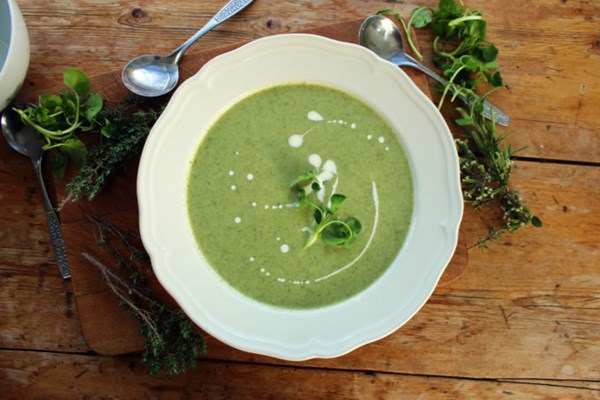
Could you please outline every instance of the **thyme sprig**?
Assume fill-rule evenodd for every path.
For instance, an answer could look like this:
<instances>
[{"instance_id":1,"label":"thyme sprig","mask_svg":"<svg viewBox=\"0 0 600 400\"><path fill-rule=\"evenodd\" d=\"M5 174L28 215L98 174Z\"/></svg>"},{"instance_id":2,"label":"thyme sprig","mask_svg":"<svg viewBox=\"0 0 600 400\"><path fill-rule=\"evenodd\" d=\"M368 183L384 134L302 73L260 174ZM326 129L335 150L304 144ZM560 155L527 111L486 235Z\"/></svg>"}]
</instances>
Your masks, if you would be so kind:
<instances>
[{"instance_id":1,"label":"thyme sprig","mask_svg":"<svg viewBox=\"0 0 600 400\"><path fill-rule=\"evenodd\" d=\"M513 163L511 158L518 151L513 151L511 145L503 143L508 134L498 135L496 131L496 125L494 121L488 122L483 115L481 102L466 110L462 108L456 108L462 118L456 120L457 124L464 129L464 138L455 140L458 153L461 176L461 185L465 202L472 204L475 209L480 209L484 206L495 202L502 212L500 227L492 226L486 236L480 239L471 247L479 247L486 248L489 242L501 238L507 233L515 232L522 227L531 224L537 227L542 227L542 222L540 218L532 214L528 207L524 204L519 192L509 187Z\"/></svg>"},{"instance_id":2,"label":"thyme sprig","mask_svg":"<svg viewBox=\"0 0 600 400\"><path fill-rule=\"evenodd\" d=\"M169 375L173 376L195 368L197 354L206 352L206 346L203 338L195 326L180 309L164 305L147 285L147 281L143 266L148 260L148 256L141 246L139 237L130 232L124 233L111 224L102 221L94 217L88 217L98 229L98 245L112 256L115 263L113 267L109 267L87 252L81 256L100 271L107 285L121 301L121 306L129 310L131 316L140 322L140 334L145 338L145 349L141 359L148 367L151 374L156 374L165 369ZM151 273L151 267L147 268L146 273Z\"/></svg>"},{"instance_id":3,"label":"thyme sprig","mask_svg":"<svg viewBox=\"0 0 600 400\"><path fill-rule=\"evenodd\" d=\"M125 102L114 108L107 108L101 113L101 117L107 122L107 127L110 131L110 135L103 138L102 142L92 147L88 154L87 162L66 186L67 198L62 202L76 201L84 197L91 202L109 182L111 177L124 168L127 162L140 153L151 128L156 121L161 111L150 108L137 108L133 111L129 111L132 106Z\"/></svg>"}]
</instances>

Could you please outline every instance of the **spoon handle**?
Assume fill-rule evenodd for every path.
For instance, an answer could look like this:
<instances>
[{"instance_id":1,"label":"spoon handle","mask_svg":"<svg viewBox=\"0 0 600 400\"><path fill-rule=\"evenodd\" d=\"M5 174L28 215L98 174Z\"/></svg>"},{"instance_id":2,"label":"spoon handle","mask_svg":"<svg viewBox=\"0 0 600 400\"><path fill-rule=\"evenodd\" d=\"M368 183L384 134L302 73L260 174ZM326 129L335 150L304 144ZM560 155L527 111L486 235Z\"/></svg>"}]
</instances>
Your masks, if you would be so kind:
<instances>
[{"instance_id":1,"label":"spoon handle","mask_svg":"<svg viewBox=\"0 0 600 400\"><path fill-rule=\"evenodd\" d=\"M483 113L486 118L491 119L493 118L499 124L505 126L509 125L510 119L507 114L486 100L483 100ZM447 80L443 78L435 72L419 62L408 54L404 56L405 60L402 65L410 66L423 72L440 83L445 86L449 83ZM469 106L481 100L476 94L476 98L471 99L459 92L458 97ZM450 89L451 93L456 93L456 87L451 84Z\"/></svg>"},{"instance_id":2,"label":"spoon handle","mask_svg":"<svg viewBox=\"0 0 600 400\"><path fill-rule=\"evenodd\" d=\"M62 278L66 280L71 278L71 274L66 252L61 225L48 196L42 174L41 163L41 156L39 159L33 161L37 179L40 187L44 205L46 217L52 245Z\"/></svg>"},{"instance_id":3,"label":"spoon handle","mask_svg":"<svg viewBox=\"0 0 600 400\"><path fill-rule=\"evenodd\" d=\"M189 47L197 40L209 31L238 13L250 4L254 0L231 0L221 8L218 13L197 32L185 42L171 53L170 57L174 57L174 61L177 63Z\"/></svg>"}]
</instances>

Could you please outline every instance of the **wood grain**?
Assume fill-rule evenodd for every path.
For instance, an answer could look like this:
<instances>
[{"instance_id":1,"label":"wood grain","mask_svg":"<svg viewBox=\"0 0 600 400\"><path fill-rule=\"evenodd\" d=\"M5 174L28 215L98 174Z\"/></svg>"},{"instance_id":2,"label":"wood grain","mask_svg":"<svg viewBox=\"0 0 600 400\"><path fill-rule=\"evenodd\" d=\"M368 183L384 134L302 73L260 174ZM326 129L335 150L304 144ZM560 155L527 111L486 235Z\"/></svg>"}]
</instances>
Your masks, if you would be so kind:
<instances>
[{"instance_id":1,"label":"wood grain","mask_svg":"<svg viewBox=\"0 0 600 400\"><path fill-rule=\"evenodd\" d=\"M512 116L509 141L515 148L526 146L515 165L513 184L544 222L542 229L528 228L495 244L487 251L469 249L469 267L460 277L437 289L430 300L410 322L388 337L341 358L300 363L287 363L243 353L210 339L208 355L201 360L198 370L174 379L161 375L151 378L136 356L104 357L92 354L84 338L71 284L63 284L53 258L39 193L30 162L0 143L0 399L136 398L353 398L600 399L600 305L598 301L600 244L600 119L597 108L600 85L600 34L598 28L599 2L586 0L544 0L530 1L464 0L467 6L481 9L488 20L488 39L497 45L506 88L492 95L492 101ZM32 99L56 86L65 67L79 67L91 76L119 70L127 60L141 53L168 52L198 29L224 3L220 0L189 2L178 0L154 0L97 2L88 0L18 0L29 28L32 49L31 64L21 98ZM306 0L275 2L256 0L249 8L199 41L189 54L277 33L294 32L363 17L379 9L393 8L405 15L418 5L435 6L437 1ZM486 232L490 214L466 208L463 228L468 246ZM431 36L418 32L426 62L431 66Z\"/></svg>"},{"instance_id":2,"label":"wood grain","mask_svg":"<svg viewBox=\"0 0 600 400\"><path fill-rule=\"evenodd\" d=\"M513 122L508 130L511 134L509 140L515 148L528 147L520 153L523 157L600 162L600 114L596 112L600 94L600 35L597 28L597 17L600 13L600 2L584 0L542 0L528 3L525 8L519 0L495 1L471 0L467 6L481 9L489 23L488 39L500 49L499 59L506 89L493 94L493 103L510 113ZM41 91L50 89L59 81L65 66L78 66L87 58L86 71L90 76L118 70L130 59L140 54L153 53L168 53L201 27L222 4L220 0L205 0L201 5L173 0L157 1L147 0L136 4L123 0L100 3L80 0L75 3L63 0L50 0L46 2L22 1L23 9L31 34L33 62L36 68L31 70L22 95L34 99ZM190 52L279 33L296 32L340 21L362 18L378 10L391 8L407 16L414 7L437 4L429 0L416 0L411 2L302 0L277 4L267 1L256 1L241 14L221 25L191 48ZM425 45L426 62L430 63L431 53ZM55 54L61 54L65 61L57 64ZM518 18L506 10L519 10ZM419 34L429 43L432 38Z\"/></svg>"},{"instance_id":3,"label":"wood grain","mask_svg":"<svg viewBox=\"0 0 600 400\"><path fill-rule=\"evenodd\" d=\"M153 377L138 372L143 368L136 358L128 357L114 358L80 355L57 356L45 354L18 352L16 357L5 351L0 351L0 379L8 382L3 388L3 398L10 400L19 400L23 390L30 390L30 400L47 400L47 393L53 393L55 398L83 398L92 393L99 399L117 398L123 400L136 400L144 398L184 398L252 400L266 398L291 400L320 399L361 399L365 400L409 398L444 400L454 400L468 393L479 399L494 399L506 397L531 400L593 398L596 387L575 382L570 386L560 386L551 381L543 381L527 384L517 381L465 381L451 377L424 377L361 371L325 370L290 367L283 369L272 366L242 363L228 364L208 361L200 362L194 376L181 376L174 379L161 375Z\"/></svg>"}]
</instances>

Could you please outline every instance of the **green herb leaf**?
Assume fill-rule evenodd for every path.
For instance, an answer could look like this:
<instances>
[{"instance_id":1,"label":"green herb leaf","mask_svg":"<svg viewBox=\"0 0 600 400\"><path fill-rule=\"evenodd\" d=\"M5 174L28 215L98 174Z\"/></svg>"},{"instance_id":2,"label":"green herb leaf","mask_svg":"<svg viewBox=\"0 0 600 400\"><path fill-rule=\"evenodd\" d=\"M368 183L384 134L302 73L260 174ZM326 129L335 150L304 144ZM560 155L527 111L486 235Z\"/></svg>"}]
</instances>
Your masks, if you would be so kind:
<instances>
[{"instance_id":1,"label":"green herb leaf","mask_svg":"<svg viewBox=\"0 0 600 400\"><path fill-rule=\"evenodd\" d=\"M80 140L76 138L70 138L61 145L60 148L63 153L67 155L70 161L76 168L80 168L84 166L86 162L87 156L87 149L84 143Z\"/></svg>"},{"instance_id":2,"label":"green herb leaf","mask_svg":"<svg viewBox=\"0 0 600 400\"><path fill-rule=\"evenodd\" d=\"M85 74L81 71L77 69L68 69L64 71L63 76L65 85L76 93L76 95L82 98L86 97L90 92L91 88L91 84L89 80Z\"/></svg>"},{"instance_id":3,"label":"green herb leaf","mask_svg":"<svg viewBox=\"0 0 600 400\"><path fill-rule=\"evenodd\" d=\"M64 84L72 91L66 91L56 94L46 94L39 96L38 105L25 110L17 110L25 123L31 126L44 137L45 141L43 148L57 154L53 163L53 170L57 176L63 177L69 163L80 169L86 162L87 150L85 144L78 138L78 134L87 131L94 131L106 137L111 133L110 123L101 124L96 119L103 109L103 99L101 95L90 92L91 88L91 82L82 71L75 69L68 69L63 72Z\"/></svg>"},{"instance_id":4,"label":"green herb leaf","mask_svg":"<svg viewBox=\"0 0 600 400\"><path fill-rule=\"evenodd\" d=\"M293 190L303 189L308 186L310 185L317 180L317 178L313 171L308 170L304 175L301 175L295 178L290 184L290 188Z\"/></svg>"},{"instance_id":5,"label":"green herb leaf","mask_svg":"<svg viewBox=\"0 0 600 400\"><path fill-rule=\"evenodd\" d=\"M362 226L359 220L353 217L350 217L345 220L345 222L354 234L355 235L359 234L362 230Z\"/></svg>"},{"instance_id":6,"label":"green herb leaf","mask_svg":"<svg viewBox=\"0 0 600 400\"><path fill-rule=\"evenodd\" d=\"M54 174L61 180L64 176L68 165L69 159L67 154L60 152L54 152L51 157L51 166Z\"/></svg>"},{"instance_id":7,"label":"green herb leaf","mask_svg":"<svg viewBox=\"0 0 600 400\"><path fill-rule=\"evenodd\" d=\"M332 195L330 200L331 204L330 209L332 213L335 213L339 208L346 200L346 196L338 193Z\"/></svg>"},{"instance_id":8,"label":"green herb leaf","mask_svg":"<svg viewBox=\"0 0 600 400\"><path fill-rule=\"evenodd\" d=\"M93 122L96 117L103 107L103 96L94 93L89 96L86 101L85 106L85 116L88 122Z\"/></svg>"},{"instance_id":9,"label":"green herb leaf","mask_svg":"<svg viewBox=\"0 0 600 400\"><path fill-rule=\"evenodd\" d=\"M341 221L332 221L323 228L321 232L321 239L327 244L334 247L344 246L347 241L353 236L353 233L346 224Z\"/></svg>"},{"instance_id":10,"label":"green herb leaf","mask_svg":"<svg viewBox=\"0 0 600 400\"><path fill-rule=\"evenodd\" d=\"M422 28L426 26L432 22L432 18L430 10L427 8L423 7L412 10L414 11L411 14L411 19L410 17L411 25L417 28Z\"/></svg>"},{"instance_id":11,"label":"green herb leaf","mask_svg":"<svg viewBox=\"0 0 600 400\"><path fill-rule=\"evenodd\" d=\"M61 110L63 106L63 101L60 95L48 94L50 95L41 95L39 98L39 106L38 110L51 111L55 112Z\"/></svg>"}]
</instances>

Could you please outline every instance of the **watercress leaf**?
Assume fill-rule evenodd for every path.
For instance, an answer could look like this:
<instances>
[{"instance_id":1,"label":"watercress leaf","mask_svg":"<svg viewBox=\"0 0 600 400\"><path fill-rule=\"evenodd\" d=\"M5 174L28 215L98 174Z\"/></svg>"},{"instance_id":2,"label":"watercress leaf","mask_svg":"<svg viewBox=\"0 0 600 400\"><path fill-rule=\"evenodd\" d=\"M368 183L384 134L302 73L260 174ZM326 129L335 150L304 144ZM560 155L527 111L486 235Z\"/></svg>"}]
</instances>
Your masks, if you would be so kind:
<instances>
[{"instance_id":1,"label":"watercress leaf","mask_svg":"<svg viewBox=\"0 0 600 400\"><path fill-rule=\"evenodd\" d=\"M486 62L495 61L497 57L499 52L497 48L492 44L489 45L481 48L480 49L481 58Z\"/></svg>"},{"instance_id":2,"label":"watercress leaf","mask_svg":"<svg viewBox=\"0 0 600 400\"><path fill-rule=\"evenodd\" d=\"M347 248L351 248L355 241L356 241L356 237L353 233L353 235L349 236L344 243L344 247Z\"/></svg>"},{"instance_id":3,"label":"watercress leaf","mask_svg":"<svg viewBox=\"0 0 600 400\"><path fill-rule=\"evenodd\" d=\"M335 213L339 208L345 201L346 200L346 196L338 193L332 195L330 200L331 204L330 209L332 213Z\"/></svg>"},{"instance_id":4,"label":"watercress leaf","mask_svg":"<svg viewBox=\"0 0 600 400\"><path fill-rule=\"evenodd\" d=\"M542 227L543 225L542 221L539 217L535 216L533 216L531 220L532 225L536 227Z\"/></svg>"},{"instance_id":5,"label":"watercress leaf","mask_svg":"<svg viewBox=\"0 0 600 400\"><path fill-rule=\"evenodd\" d=\"M98 113L102 110L103 104L103 99L101 95L93 93L86 99L85 106L84 111L85 109L85 117L89 122L93 122Z\"/></svg>"},{"instance_id":6,"label":"watercress leaf","mask_svg":"<svg viewBox=\"0 0 600 400\"><path fill-rule=\"evenodd\" d=\"M321 232L321 237L324 242L329 245L334 246L342 246L348 239L352 234L348 227L341 221L331 221Z\"/></svg>"},{"instance_id":7,"label":"watercress leaf","mask_svg":"<svg viewBox=\"0 0 600 400\"><path fill-rule=\"evenodd\" d=\"M482 65L481 69L481 73L485 75L486 76L491 76L491 71L498 67L498 62L496 61L492 61Z\"/></svg>"},{"instance_id":8,"label":"watercress leaf","mask_svg":"<svg viewBox=\"0 0 600 400\"><path fill-rule=\"evenodd\" d=\"M470 20L465 22L468 28L468 32L469 36L473 38L478 43L482 43L485 41L486 35L487 22L483 19L476 20Z\"/></svg>"},{"instance_id":9,"label":"watercress leaf","mask_svg":"<svg viewBox=\"0 0 600 400\"><path fill-rule=\"evenodd\" d=\"M101 127L100 130L101 135L106 138L110 138L114 135L115 135L117 130L115 126L111 124L109 120L105 118L104 126Z\"/></svg>"},{"instance_id":10,"label":"watercress leaf","mask_svg":"<svg viewBox=\"0 0 600 400\"><path fill-rule=\"evenodd\" d=\"M316 180L316 176L313 171L308 170L306 174L304 174L297 177L290 183L290 188L293 190L303 189L305 187L309 185Z\"/></svg>"},{"instance_id":11,"label":"watercress leaf","mask_svg":"<svg viewBox=\"0 0 600 400\"><path fill-rule=\"evenodd\" d=\"M502 74L498 71L497 71L491 76L490 80L490 83L495 87L499 87L503 86L503 81L501 75Z\"/></svg>"},{"instance_id":12,"label":"watercress leaf","mask_svg":"<svg viewBox=\"0 0 600 400\"><path fill-rule=\"evenodd\" d=\"M440 16L451 17L455 17L461 14L461 13L458 6L457 5L455 0L440 0L438 7Z\"/></svg>"},{"instance_id":13,"label":"watercress leaf","mask_svg":"<svg viewBox=\"0 0 600 400\"><path fill-rule=\"evenodd\" d=\"M59 179L63 179L68 164L69 158L66 154L58 151L54 151L56 152L52 152L51 162L51 166L54 173Z\"/></svg>"},{"instance_id":14,"label":"watercress leaf","mask_svg":"<svg viewBox=\"0 0 600 400\"><path fill-rule=\"evenodd\" d=\"M48 95L43 95L39 96L39 100L38 100L40 108L45 108L51 112L55 112L61 110L63 106L63 101L60 96L53 94Z\"/></svg>"},{"instance_id":15,"label":"watercress leaf","mask_svg":"<svg viewBox=\"0 0 600 400\"><path fill-rule=\"evenodd\" d=\"M80 70L72 68L64 71L63 76L64 82L66 86L72 90L81 98L86 97L90 92L91 88L91 84L89 80L85 74Z\"/></svg>"},{"instance_id":16,"label":"watercress leaf","mask_svg":"<svg viewBox=\"0 0 600 400\"><path fill-rule=\"evenodd\" d=\"M362 225L359 220L354 217L350 217L345 220L346 225L350 228L350 229L354 235L356 235L360 233L362 229Z\"/></svg>"},{"instance_id":17,"label":"watercress leaf","mask_svg":"<svg viewBox=\"0 0 600 400\"><path fill-rule=\"evenodd\" d=\"M307 196L306 191L302 189L301 188L298 192L298 198L300 205L301 206L303 206L307 203L305 203Z\"/></svg>"},{"instance_id":18,"label":"watercress leaf","mask_svg":"<svg viewBox=\"0 0 600 400\"><path fill-rule=\"evenodd\" d=\"M473 71L480 68L483 65L481 61L474 56L469 55L465 55L460 58L460 60L461 64L468 70Z\"/></svg>"},{"instance_id":19,"label":"watercress leaf","mask_svg":"<svg viewBox=\"0 0 600 400\"><path fill-rule=\"evenodd\" d=\"M44 127L51 130L60 129L61 127L56 117L51 114L49 109L40 106L36 108L31 108L27 111L31 111L28 116L40 126Z\"/></svg>"},{"instance_id":20,"label":"watercress leaf","mask_svg":"<svg viewBox=\"0 0 600 400\"><path fill-rule=\"evenodd\" d=\"M69 160L76 168L80 168L84 166L86 162L87 156L87 149L84 143L80 140L74 137L68 139L59 147L62 152L68 156Z\"/></svg>"},{"instance_id":21,"label":"watercress leaf","mask_svg":"<svg viewBox=\"0 0 600 400\"><path fill-rule=\"evenodd\" d=\"M323 212L320 208L316 208L313 214L313 217L318 226L319 225L322 223L324 217L324 213Z\"/></svg>"},{"instance_id":22,"label":"watercress leaf","mask_svg":"<svg viewBox=\"0 0 600 400\"><path fill-rule=\"evenodd\" d=\"M416 28L422 28L426 26L432 22L432 18L431 11L428 9L423 7L419 8L413 10L410 20L412 25Z\"/></svg>"},{"instance_id":23,"label":"watercress leaf","mask_svg":"<svg viewBox=\"0 0 600 400\"><path fill-rule=\"evenodd\" d=\"M60 96L62 100L62 109L64 113L64 118L65 122L64 127L74 123L76 115L78 111L78 105L77 107L78 102L77 98L71 93L67 92L61 92Z\"/></svg>"}]
</instances>

